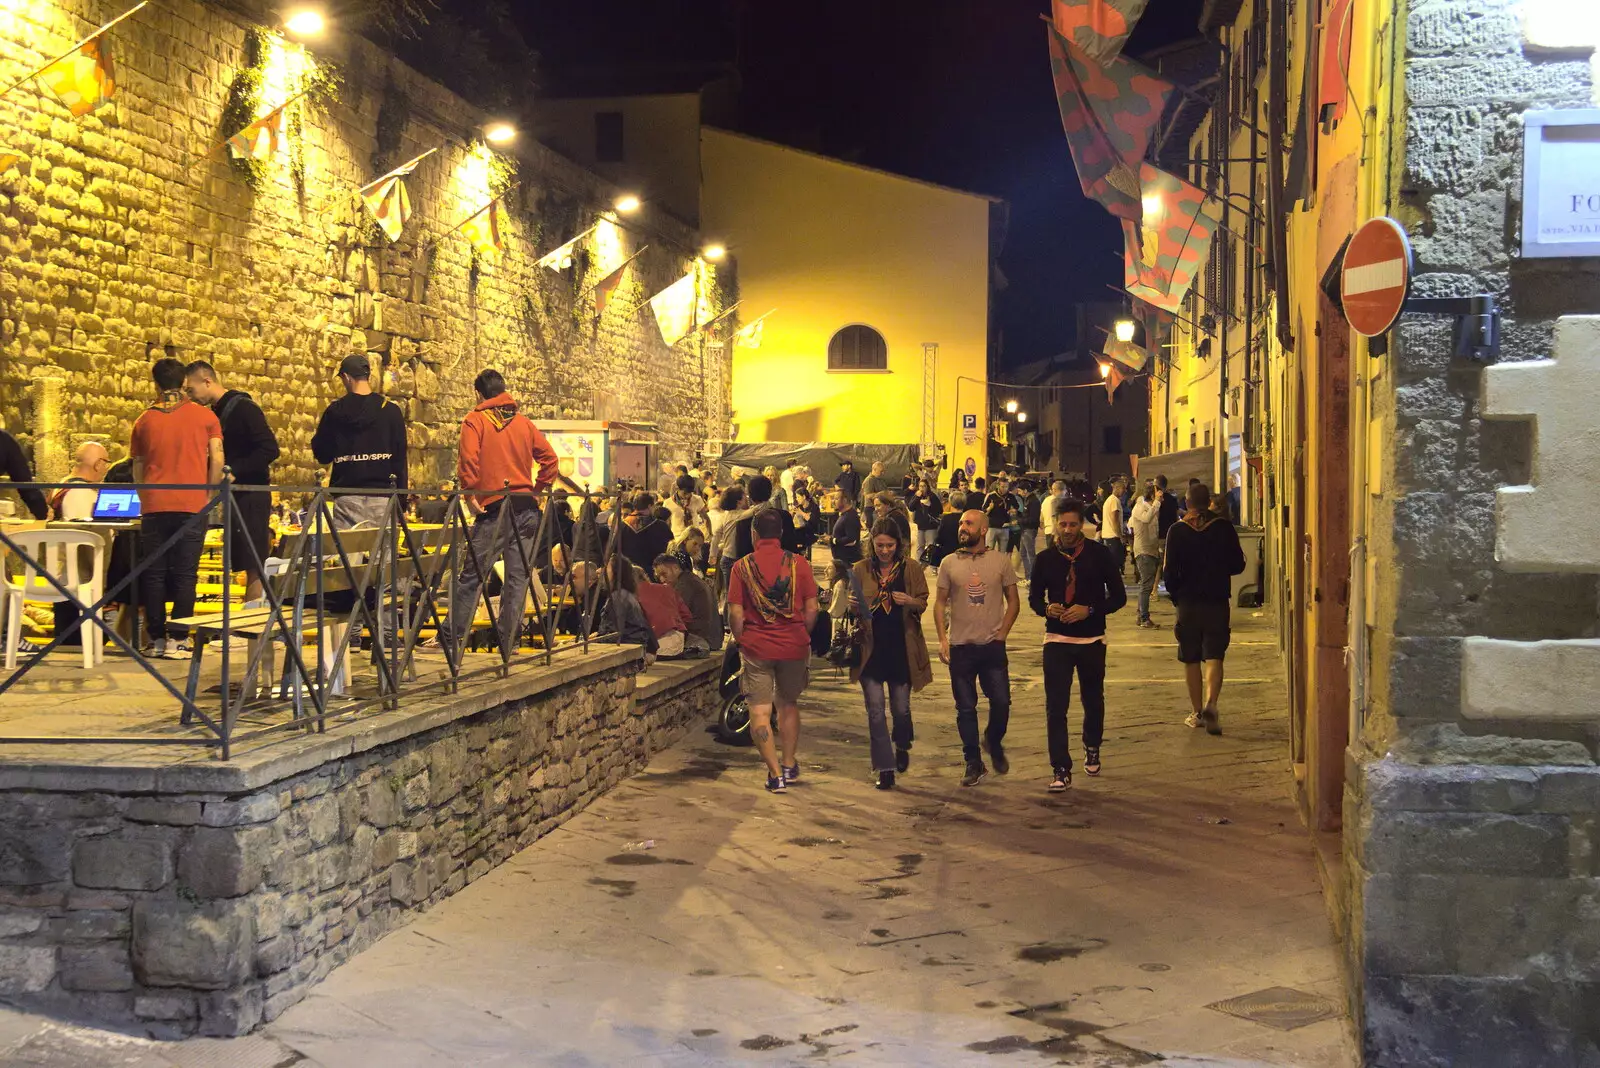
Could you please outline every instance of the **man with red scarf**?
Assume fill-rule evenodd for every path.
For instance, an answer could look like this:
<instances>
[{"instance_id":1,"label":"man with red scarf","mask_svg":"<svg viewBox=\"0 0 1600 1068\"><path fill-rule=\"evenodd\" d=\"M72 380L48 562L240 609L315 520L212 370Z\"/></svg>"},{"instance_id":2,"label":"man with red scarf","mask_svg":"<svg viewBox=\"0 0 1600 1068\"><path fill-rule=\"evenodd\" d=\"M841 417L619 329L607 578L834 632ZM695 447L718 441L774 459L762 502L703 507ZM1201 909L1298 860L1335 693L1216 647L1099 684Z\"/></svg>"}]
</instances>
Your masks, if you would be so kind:
<instances>
[{"instance_id":1,"label":"man with red scarf","mask_svg":"<svg viewBox=\"0 0 1600 1068\"><path fill-rule=\"evenodd\" d=\"M1082 529L1085 504L1070 500L1057 508L1054 546L1039 555L1028 595L1032 609L1046 619L1043 658L1047 735L1053 774L1048 789L1055 793L1071 786L1072 763L1067 717L1074 671L1080 687L1083 715L1084 770L1093 777L1101 771L1100 751L1105 717L1104 683L1106 670L1106 617L1126 606L1127 597L1119 560L1104 543L1085 539Z\"/></svg>"},{"instance_id":2,"label":"man with red scarf","mask_svg":"<svg viewBox=\"0 0 1600 1068\"><path fill-rule=\"evenodd\" d=\"M818 612L818 590L809 562L782 548L783 521L778 511L770 509L757 512L752 521L755 551L739 560L730 573L728 593L732 632L743 659L742 690L750 705L750 735L768 769L767 791L780 794L800 777L797 752L800 726L798 701L808 681L811 630ZM776 705L782 757L781 764L769 725Z\"/></svg>"},{"instance_id":3,"label":"man with red scarf","mask_svg":"<svg viewBox=\"0 0 1600 1068\"><path fill-rule=\"evenodd\" d=\"M1187 496L1188 512L1167 534L1164 581L1178 613L1174 631L1178 644L1178 658L1184 665L1193 712L1185 721L1191 727L1204 727L1210 735L1222 734L1217 704L1223 682L1223 659L1231 638L1232 576L1242 573L1247 563L1232 521L1212 513L1210 488L1197 482L1190 485Z\"/></svg>"}]
</instances>

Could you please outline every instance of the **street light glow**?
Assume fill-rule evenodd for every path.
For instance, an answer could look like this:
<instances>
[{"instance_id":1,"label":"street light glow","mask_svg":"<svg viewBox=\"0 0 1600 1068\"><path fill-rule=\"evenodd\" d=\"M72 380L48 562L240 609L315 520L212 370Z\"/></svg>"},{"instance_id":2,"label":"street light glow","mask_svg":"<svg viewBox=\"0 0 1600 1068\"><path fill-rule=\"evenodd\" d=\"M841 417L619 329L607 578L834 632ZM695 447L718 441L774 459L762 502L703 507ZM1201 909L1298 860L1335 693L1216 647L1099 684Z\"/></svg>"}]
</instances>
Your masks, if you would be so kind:
<instances>
[{"instance_id":1,"label":"street light glow","mask_svg":"<svg viewBox=\"0 0 1600 1068\"><path fill-rule=\"evenodd\" d=\"M642 205L642 201L636 194L626 194L617 198L613 205L620 214L631 214L638 211Z\"/></svg>"},{"instance_id":2,"label":"street light glow","mask_svg":"<svg viewBox=\"0 0 1600 1068\"><path fill-rule=\"evenodd\" d=\"M1130 319L1118 319L1114 325L1115 338L1120 342L1131 342L1135 334L1135 323Z\"/></svg>"},{"instance_id":3,"label":"street light glow","mask_svg":"<svg viewBox=\"0 0 1600 1068\"><path fill-rule=\"evenodd\" d=\"M1099 363L1099 371L1100 375L1103 379L1108 378L1111 370L1110 365L1105 363Z\"/></svg>"},{"instance_id":4,"label":"street light glow","mask_svg":"<svg viewBox=\"0 0 1600 1068\"><path fill-rule=\"evenodd\" d=\"M492 144L506 144L516 139L517 133L516 128L507 122L496 122L487 126L484 131L486 140Z\"/></svg>"},{"instance_id":5,"label":"street light glow","mask_svg":"<svg viewBox=\"0 0 1600 1068\"><path fill-rule=\"evenodd\" d=\"M1019 411L1016 416L1018 423L1025 423L1028 417L1026 411Z\"/></svg>"},{"instance_id":6,"label":"street light glow","mask_svg":"<svg viewBox=\"0 0 1600 1068\"><path fill-rule=\"evenodd\" d=\"M1018 401L1013 399L1006 402L1006 410L1008 414L1013 414L1017 412L1019 407Z\"/></svg>"},{"instance_id":7,"label":"street light glow","mask_svg":"<svg viewBox=\"0 0 1600 1068\"><path fill-rule=\"evenodd\" d=\"M706 260L714 262L720 261L727 255L727 250L725 246L719 243L714 243L705 247L703 251L703 255Z\"/></svg>"},{"instance_id":8,"label":"street light glow","mask_svg":"<svg viewBox=\"0 0 1600 1068\"><path fill-rule=\"evenodd\" d=\"M312 37L319 36L326 30L326 21L322 12L314 8L298 8L288 14L284 23L285 29L291 34L297 37Z\"/></svg>"}]
</instances>

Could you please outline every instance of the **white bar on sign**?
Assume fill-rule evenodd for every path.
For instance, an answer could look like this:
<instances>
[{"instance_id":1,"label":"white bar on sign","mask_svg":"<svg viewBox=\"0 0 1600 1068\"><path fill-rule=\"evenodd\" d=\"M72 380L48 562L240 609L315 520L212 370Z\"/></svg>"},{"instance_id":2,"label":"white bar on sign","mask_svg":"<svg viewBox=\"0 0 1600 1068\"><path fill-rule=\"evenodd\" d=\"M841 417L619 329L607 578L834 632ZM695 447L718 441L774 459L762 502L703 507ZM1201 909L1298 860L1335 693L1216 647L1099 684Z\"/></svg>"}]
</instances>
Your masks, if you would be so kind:
<instances>
[{"instance_id":1,"label":"white bar on sign","mask_svg":"<svg viewBox=\"0 0 1600 1068\"><path fill-rule=\"evenodd\" d=\"M1348 296L1381 290L1401 288L1405 283L1404 260L1397 258L1390 260L1346 269L1343 276L1343 293Z\"/></svg>"}]
</instances>

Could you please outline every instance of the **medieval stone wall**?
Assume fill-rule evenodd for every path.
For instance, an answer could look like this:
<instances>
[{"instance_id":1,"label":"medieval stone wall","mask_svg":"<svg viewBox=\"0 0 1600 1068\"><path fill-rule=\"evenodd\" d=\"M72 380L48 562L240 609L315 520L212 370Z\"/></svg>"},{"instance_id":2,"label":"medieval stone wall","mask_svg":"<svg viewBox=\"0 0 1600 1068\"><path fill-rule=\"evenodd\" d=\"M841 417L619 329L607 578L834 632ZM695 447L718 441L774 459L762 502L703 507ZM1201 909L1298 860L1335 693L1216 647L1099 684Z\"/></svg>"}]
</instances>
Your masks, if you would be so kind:
<instances>
[{"instance_id":1,"label":"medieval stone wall","mask_svg":"<svg viewBox=\"0 0 1600 1068\"><path fill-rule=\"evenodd\" d=\"M1600 566L1553 568L1507 559L1497 503L1502 487L1532 484L1551 499L1555 467L1594 466L1584 438L1539 433L1533 412L1495 412L1485 397L1483 364L1453 357L1451 318L1403 316L1390 357L1375 361L1374 414L1388 443L1371 531L1374 565L1373 705L1354 745L1345 809L1345 872L1350 894L1349 963L1367 1063L1389 1065L1591 1064L1600 1056L1594 989L1600 974L1600 946L1591 935L1598 906L1595 828L1600 817L1600 718L1563 703L1530 699L1547 680L1532 677L1518 707L1479 714L1463 692L1470 652L1483 639L1520 646L1591 639L1600 633L1596 573ZM1560 317L1600 310L1600 273L1593 261L1520 259L1523 112L1588 106L1594 87L1589 49L1582 41L1540 42L1524 37L1525 19L1538 0L1423 0L1410 6L1405 56L1405 156L1397 165L1404 221L1414 238L1417 296L1494 295L1504 316L1501 362L1579 358L1555 349ZM1551 502L1544 537L1558 544L1572 535L1562 517L1582 513Z\"/></svg>"},{"instance_id":2,"label":"medieval stone wall","mask_svg":"<svg viewBox=\"0 0 1600 1068\"><path fill-rule=\"evenodd\" d=\"M536 257L592 226L618 193L603 181L526 139L496 158L474 140L486 116L357 37L341 36L315 48L316 68L339 75L334 89L289 108L284 152L261 166L253 189L222 151L230 89L243 72L258 71L267 106L287 98L303 61L297 45L275 47L266 66L250 67L247 19L197 0L162 0L109 31L119 90L112 104L78 120L31 82L0 99L0 144L23 153L19 166L0 176L0 418L31 448L41 474L59 478L76 443L92 436L124 448L133 421L151 396L148 365L164 353L213 360L229 385L250 391L264 407L284 449L274 481L306 484L316 473L308 445L319 413L340 391L334 368L348 352L368 352L385 367L387 393L406 406L411 422L413 478L434 479L450 471L458 421L473 402L471 382L482 367L499 367L532 416L655 422L675 452L690 452L726 420L728 375L721 353L692 342L666 347L644 300L690 270L699 243L695 233L651 208L590 240L595 251L561 273L535 266ZM121 10L106 0L51 0L0 8L0 80L11 82ZM390 247L360 208L353 191L389 168L440 145L407 182L415 215L398 244ZM508 185L505 251L485 258L451 228ZM603 315L596 316L591 289L605 272L648 243ZM727 268L707 303L719 308L733 288Z\"/></svg>"}]
</instances>

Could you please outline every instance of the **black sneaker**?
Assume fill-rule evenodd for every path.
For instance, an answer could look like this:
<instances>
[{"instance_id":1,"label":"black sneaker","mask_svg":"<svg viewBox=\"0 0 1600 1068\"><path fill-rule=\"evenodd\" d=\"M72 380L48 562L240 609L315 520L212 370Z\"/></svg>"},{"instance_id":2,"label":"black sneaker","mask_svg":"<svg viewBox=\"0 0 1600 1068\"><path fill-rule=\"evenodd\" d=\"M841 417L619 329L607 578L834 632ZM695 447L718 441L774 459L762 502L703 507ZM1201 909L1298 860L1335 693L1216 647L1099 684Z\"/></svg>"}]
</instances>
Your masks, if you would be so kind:
<instances>
[{"instance_id":1,"label":"black sneaker","mask_svg":"<svg viewBox=\"0 0 1600 1068\"><path fill-rule=\"evenodd\" d=\"M1085 747L1084 770L1089 776L1097 776L1101 770L1100 750L1096 747Z\"/></svg>"},{"instance_id":2,"label":"black sneaker","mask_svg":"<svg viewBox=\"0 0 1600 1068\"><path fill-rule=\"evenodd\" d=\"M786 785L784 777L781 775L775 777L769 776L766 782L766 790L770 793L786 793Z\"/></svg>"},{"instance_id":3,"label":"black sneaker","mask_svg":"<svg viewBox=\"0 0 1600 1068\"><path fill-rule=\"evenodd\" d=\"M986 779L988 772L981 760L967 763L966 770L961 782L964 787L971 787Z\"/></svg>"},{"instance_id":4,"label":"black sneaker","mask_svg":"<svg viewBox=\"0 0 1600 1068\"><path fill-rule=\"evenodd\" d=\"M800 777L800 767L797 762L795 765L785 767L780 765L781 769L781 775L787 784L795 784Z\"/></svg>"},{"instance_id":5,"label":"black sneaker","mask_svg":"<svg viewBox=\"0 0 1600 1068\"><path fill-rule=\"evenodd\" d=\"M999 775L1006 775L1009 771L1009 761L1006 755L1002 744L985 738L983 742L984 749L989 753L995 772Z\"/></svg>"},{"instance_id":6,"label":"black sneaker","mask_svg":"<svg viewBox=\"0 0 1600 1068\"><path fill-rule=\"evenodd\" d=\"M896 772L903 774L908 770L911 758L909 749L896 749Z\"/></svg>"},{"instance_id":7,"label":"black sneaker","mask_svg":"<svg viewBox=\"0 0 1600 1068\"><path fill-rule=\"evenodd\" d=\"M1049 792L1062 792L1070 788L1072 779L1071 768L1054 768L1053 777L1048 787Z\"/></svg>"},{"instance_id":8,"label":"black sneaker","mask_svg":"<svg viewBox=\"0 0 1600 1068\"><path fill-rule=\"evenodd\" d=\"M1220 724L1220 717L1216 708L1205 708L1200 714L1200 721L1209 735L1219 736L1223 733Z\"/></svg>"},{"instance_id":9,"label":"black sneaker","mask_svg":"<svg viewBox=\"0 0 1600 1068\"><path fill-rule=\"evenodd\" d=\"M895 784L895 772L891 771L883 771L878 773L878 777L876 785L876 789L881 790L890 790L894 788Z\"/></svg>"}]
</instances>

